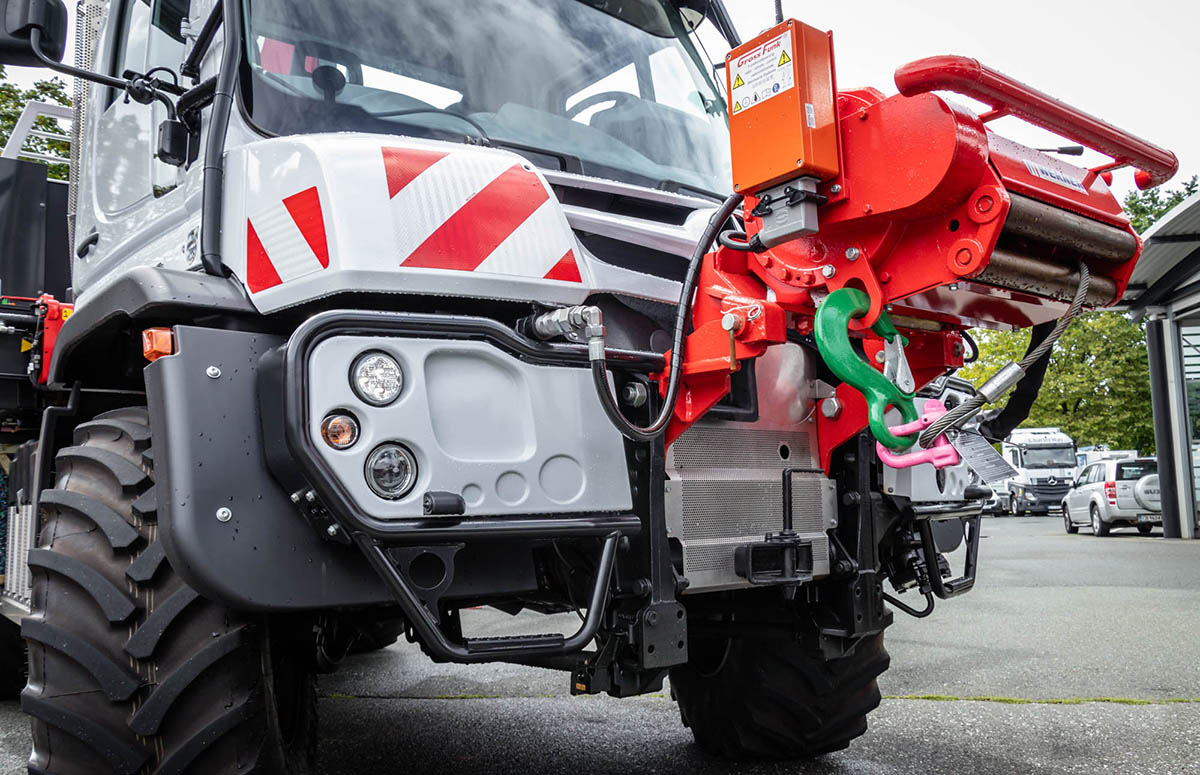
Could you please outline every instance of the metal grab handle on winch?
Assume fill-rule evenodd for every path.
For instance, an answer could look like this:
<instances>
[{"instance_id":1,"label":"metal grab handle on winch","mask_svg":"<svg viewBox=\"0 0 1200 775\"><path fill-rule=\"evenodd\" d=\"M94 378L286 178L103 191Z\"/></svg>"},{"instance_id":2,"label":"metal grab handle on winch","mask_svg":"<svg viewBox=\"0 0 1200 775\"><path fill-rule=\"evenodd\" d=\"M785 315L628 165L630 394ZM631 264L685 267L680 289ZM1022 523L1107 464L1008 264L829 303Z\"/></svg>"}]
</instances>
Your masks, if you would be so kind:
<instances>
[{"instance_id":1,"label":"metal grab handle on winch","mask_svg":"<svg viewBox=\"0 0 1200 775\"><path fill-rule=\"evenodd\" d=\"M1163 184L1177 172L1179 164L1174 154L1049 95L988 67L969 57L948 55L925 58L902 66L895 71L894 80L900 93L908 97L939 90L951 91L980 101L992 107L994 112L983 120L1011 115L1053 132L1113 158L1115 163L1098 169L1107 170L1129 165L1138 169L1135 178L1138 188L1144 189Z\"/></svg>"},{"instance_id":2,"label":"metal grab handle on winch","mask_svg":"<svg viewBox=\"0 0 1200 775\"><path fill-rule=\"evenodd\" d=\"M914 422L919 416L914 403L914 393L903 391L880 372L860 358L851 345L849 334L850 319L864 316L870 308L870 298L865 292L852 288L842 288L832 292L820 305L815 316L814 335L818 349L823 359L836 376L863 394L867 401L869 426L876 440L891 450L902 451L909 449L917 440L917 435L899 437L893 434L884 421L889 406L898 410L906 424ZM886 312L881 312L872 330L890 343L897 338L904 341L891 322Z\"/></svg>"}]
</instances>

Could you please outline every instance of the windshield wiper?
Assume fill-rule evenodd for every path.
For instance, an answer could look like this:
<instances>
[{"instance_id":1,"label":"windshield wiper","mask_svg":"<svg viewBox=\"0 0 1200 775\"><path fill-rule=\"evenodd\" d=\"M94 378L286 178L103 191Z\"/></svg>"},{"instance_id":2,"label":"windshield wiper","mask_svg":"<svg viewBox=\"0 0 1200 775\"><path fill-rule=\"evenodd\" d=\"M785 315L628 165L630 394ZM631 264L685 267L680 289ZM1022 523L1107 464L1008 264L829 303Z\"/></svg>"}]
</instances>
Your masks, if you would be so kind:
<instances>
[{"instance_id":1,"label":"windshield wiper","mask_svg":"<svg viewBox=\"0 0 1200 775\"><path fill-rule=\"evenodd\" d=\"M492 146L493 144L487 132L482 125L475 120L465 115L446 109L431 107L427 108L416 108L393 111L372 112L366 111L372 118L390 118L421 114L437 114L450 116L458 119L472 126L479 134L479 139L483 145Z\"/></svg>"}]
</instances>

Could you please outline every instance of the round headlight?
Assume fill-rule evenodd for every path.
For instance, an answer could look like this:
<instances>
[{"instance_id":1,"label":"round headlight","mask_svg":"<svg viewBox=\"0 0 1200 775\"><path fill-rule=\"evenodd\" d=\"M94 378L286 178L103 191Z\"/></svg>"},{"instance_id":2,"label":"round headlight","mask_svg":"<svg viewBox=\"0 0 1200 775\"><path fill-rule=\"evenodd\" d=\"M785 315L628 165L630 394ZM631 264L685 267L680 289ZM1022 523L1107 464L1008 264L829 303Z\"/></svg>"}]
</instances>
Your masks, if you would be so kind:
<instances>
[{"instance_id":1,"label":"round headlight","mask_svg":"<svg viewBox=\"0 0 1200 775\"><path fill-rule=\"evenodd\" d=\"M360 434L359 424L353 416L344 412L333 412L324 419L321 426L322 437L329 446L338 450L348 449L356 443Z\"/></svg>"},{"instance_id":2,"label":"round headlight","mask_svg":"<svg viewBox=\"0 0 1200 775\"><path fill-rule=\"evenodd\" d=\"M360 355L353 364L350 375L352 388L358 397L367 403L377 406L387 405L395 401L400 394L403 386L403 373L399 364L394 358L382 352L372 351Z\"/></svg>"},{"instance_id":3,"label":"round headlight","mask_svg":"<svg viewBox=\"0 0 1200 775\"><path fill-rule=\"evenodd\" d=\"M385 499L394 500L400 499L411 491L417 481L417 464L411 452L398 444L386 443L378 447L370 453L365 465L365 476L368 484L374 493Z\"/></svg>"}]
</instances>

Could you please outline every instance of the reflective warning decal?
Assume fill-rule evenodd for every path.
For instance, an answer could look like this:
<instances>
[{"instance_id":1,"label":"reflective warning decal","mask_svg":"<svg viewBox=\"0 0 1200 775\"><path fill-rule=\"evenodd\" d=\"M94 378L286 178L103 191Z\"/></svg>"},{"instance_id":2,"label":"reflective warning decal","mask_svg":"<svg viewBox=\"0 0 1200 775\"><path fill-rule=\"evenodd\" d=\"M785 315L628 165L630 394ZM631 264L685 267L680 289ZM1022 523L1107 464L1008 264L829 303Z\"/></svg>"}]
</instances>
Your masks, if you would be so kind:
<instances>
[{"instance_id":1,"label":"reflective warning decal","mask_svg":"<svg viewBox=\"0 0 1200 775\"><path fill-rule=\"evenodd\" d=\"M795 87L791 31L787 31L729 62L734 104L733 113L753 107Z\"/></svg>"}]
</instances>

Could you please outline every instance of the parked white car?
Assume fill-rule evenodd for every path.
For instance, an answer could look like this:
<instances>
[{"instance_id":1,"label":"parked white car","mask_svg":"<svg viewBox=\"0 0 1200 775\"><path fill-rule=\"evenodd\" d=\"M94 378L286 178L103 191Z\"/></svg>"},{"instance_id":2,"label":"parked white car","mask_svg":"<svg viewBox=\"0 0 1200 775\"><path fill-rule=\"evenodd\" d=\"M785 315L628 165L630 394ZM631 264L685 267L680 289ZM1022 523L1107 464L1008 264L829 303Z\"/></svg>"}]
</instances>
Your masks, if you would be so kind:
<instances>
[{"instance_id":1,"label":"parked white car","mask_svg":"<svg viewBox=\"0 0 1200 775\"><path fill-rule=\"evenodd\" d=\"M1120 460L1104 460L1087 465L1073 483L1062 501L1064 524L1067 533L1077 533L1080 525L1090 525L1094 536L1107 536L1113 527L1136 527L1141 534L1149 534L1154 526L1161 526L1161 501L1156 459L1150 458L1128 458Z\"/></svg>"}]
</instances>

